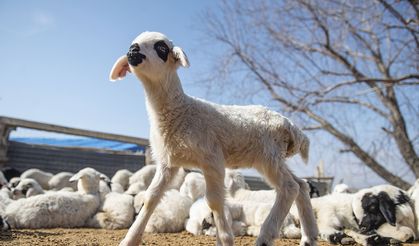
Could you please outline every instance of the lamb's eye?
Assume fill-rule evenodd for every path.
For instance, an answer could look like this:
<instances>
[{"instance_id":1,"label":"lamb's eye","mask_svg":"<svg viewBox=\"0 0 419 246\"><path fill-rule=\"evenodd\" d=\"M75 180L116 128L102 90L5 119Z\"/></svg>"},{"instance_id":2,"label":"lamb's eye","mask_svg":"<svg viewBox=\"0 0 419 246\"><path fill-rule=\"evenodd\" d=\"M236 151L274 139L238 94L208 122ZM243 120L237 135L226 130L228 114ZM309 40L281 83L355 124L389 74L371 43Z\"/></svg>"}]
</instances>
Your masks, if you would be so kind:
<instances>
[{"instance_id":1,"label":"lamb's eye","mask_svg":"<svg viewBox=\"0 0 419 246\"><path fill-rule=\"evenodd\" d=\"M168 58L169 51L169 47L167 45L164 41L159 41L154 44L154 49L156 50L157 54L162 60L166 62Z\"/></svg>"}]
</instances>

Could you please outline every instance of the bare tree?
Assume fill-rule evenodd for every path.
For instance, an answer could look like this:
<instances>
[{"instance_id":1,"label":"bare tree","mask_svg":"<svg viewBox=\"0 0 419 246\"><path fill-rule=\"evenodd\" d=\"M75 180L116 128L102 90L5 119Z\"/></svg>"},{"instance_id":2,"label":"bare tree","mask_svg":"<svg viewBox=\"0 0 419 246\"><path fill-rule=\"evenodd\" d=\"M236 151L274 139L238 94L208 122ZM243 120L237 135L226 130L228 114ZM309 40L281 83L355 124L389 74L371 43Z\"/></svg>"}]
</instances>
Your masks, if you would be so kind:
<instances>
[{"instance_id":1,"label":"bare tree","mask_svg":"<svg viewBox=\"0 0 419 246\"><path fill-rule=\"evenodd\" d=\"M368 167L391 184L404 188L410 187L408 182L388 169L386 160L379 160L380 146L392 146L385 149L401 157L402 165L407 165L417 179L419 175L419 158L416 150L419 119L419 75L418 71L419 65L419 7L416 1L398 1L382 0L372 1L314 0L295 0L273 1L224 1L216 11L210 12L205 16L205 33L223 49L222 56L217 57L218 77L210 82L220 81L220 75L229 75L226 79L231 79L230 86L244 86L249 90L261 90L277 103L281 110L296 113L305 121L305 130L326 131L346 147L340 151L352 153Z\"/></svg>"}]
</instances>

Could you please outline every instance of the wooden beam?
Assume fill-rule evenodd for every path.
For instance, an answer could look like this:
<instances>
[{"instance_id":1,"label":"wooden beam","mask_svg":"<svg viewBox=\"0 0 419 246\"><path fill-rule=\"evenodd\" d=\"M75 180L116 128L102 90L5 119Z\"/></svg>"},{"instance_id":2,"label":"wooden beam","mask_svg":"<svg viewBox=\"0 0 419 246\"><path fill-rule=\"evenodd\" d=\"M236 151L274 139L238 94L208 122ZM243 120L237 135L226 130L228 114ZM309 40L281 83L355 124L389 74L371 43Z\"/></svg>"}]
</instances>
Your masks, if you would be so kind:
<instances>
[{"instance_id":1,"label":"wooden beam","mask_svg":"<svg viewBox=\"0 0 419 246\"><path fill-rule=\"evenodd\" d=\"M148 139L139 138L135 137L113 134L100 132L67 127L51 124L37 122L20 119L14 118L4 117L0 116L0 126L4 126L6 129L11 127L12 128L20 127L25 128L45 131L72 135L88 137L103 139L122 142L131 143L146 146L150 145Z\"/></svg>"}]
</instances>

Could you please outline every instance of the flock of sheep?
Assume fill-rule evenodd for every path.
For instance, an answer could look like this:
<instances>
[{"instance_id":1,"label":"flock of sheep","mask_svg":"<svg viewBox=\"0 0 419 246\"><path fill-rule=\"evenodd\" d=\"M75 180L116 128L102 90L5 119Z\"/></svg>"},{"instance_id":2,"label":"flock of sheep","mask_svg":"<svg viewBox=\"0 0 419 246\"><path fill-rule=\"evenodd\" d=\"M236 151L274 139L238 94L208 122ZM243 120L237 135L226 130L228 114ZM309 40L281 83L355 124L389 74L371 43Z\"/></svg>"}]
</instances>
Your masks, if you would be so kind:
<instances>
[{"instance_id":1,"label":"flock of sheep","mask_svg":"<svg viewBox=\"0 0 419 246\"><path fill-rule=\"evenodd\" d=\"M54 175L37 169L29 169L19 176L8 180L0 172L0 214L4 222L3 229L12 228L46 228L61 227L65 228L84 227L112 229L129 228L143 205L144 194L156 170L155 165L148 165L134 173L125 169L117 171L111 179L93 168L85 168L76 173L63 172ZM349 194L343 185L338 185L333 193L322 197L312 198L311 202L316 216L320 238L335 244L345 244L355 241L363 245L382 245L413 241L418 236L417 217L415 213L415 202L419 197L418 182L408 192L389 185L376 186ZM206 187L203 175L197 172L190 172L180 169L148 222L145 231L154 233L187 231L195 235L216 236L216 229L211 211L204 198ZM227 196L224 210L235 236L249 235L258 237L263 222L272 208L276 195L274 190L263 190L255 191L249 190L243 176L237 170L226 170L225 185ZM286 238L301 238L300 219L295 205L293 205L277 235Z\"/></svg>"}]
</instances>

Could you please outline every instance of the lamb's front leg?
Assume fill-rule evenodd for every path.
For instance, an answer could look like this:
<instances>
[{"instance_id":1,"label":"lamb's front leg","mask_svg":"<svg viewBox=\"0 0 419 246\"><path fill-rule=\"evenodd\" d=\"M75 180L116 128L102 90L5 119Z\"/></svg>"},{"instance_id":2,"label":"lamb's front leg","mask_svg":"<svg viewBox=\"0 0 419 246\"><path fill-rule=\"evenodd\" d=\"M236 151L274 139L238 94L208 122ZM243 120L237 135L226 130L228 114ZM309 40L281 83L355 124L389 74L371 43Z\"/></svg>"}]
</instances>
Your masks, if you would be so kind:
<instances>
[{"instance_id":1,"label":"lamb's front leg","mask_svg":"<svg viewBox=\"0 0 419 246\"><path fill-rule=\"evenodd\" d=\"M131 226L126 235L122 242L121 240L120 246L136 246L140 245L143 233L145 229L147 223L149 219L161 198L168 185L174 176L178 171L178 167L169 167L165 164L157 165L156 173L151 183L146 192L144 203L143 207L141 209L139 214L134 222Z\"/></svg>"}]
</instances>

